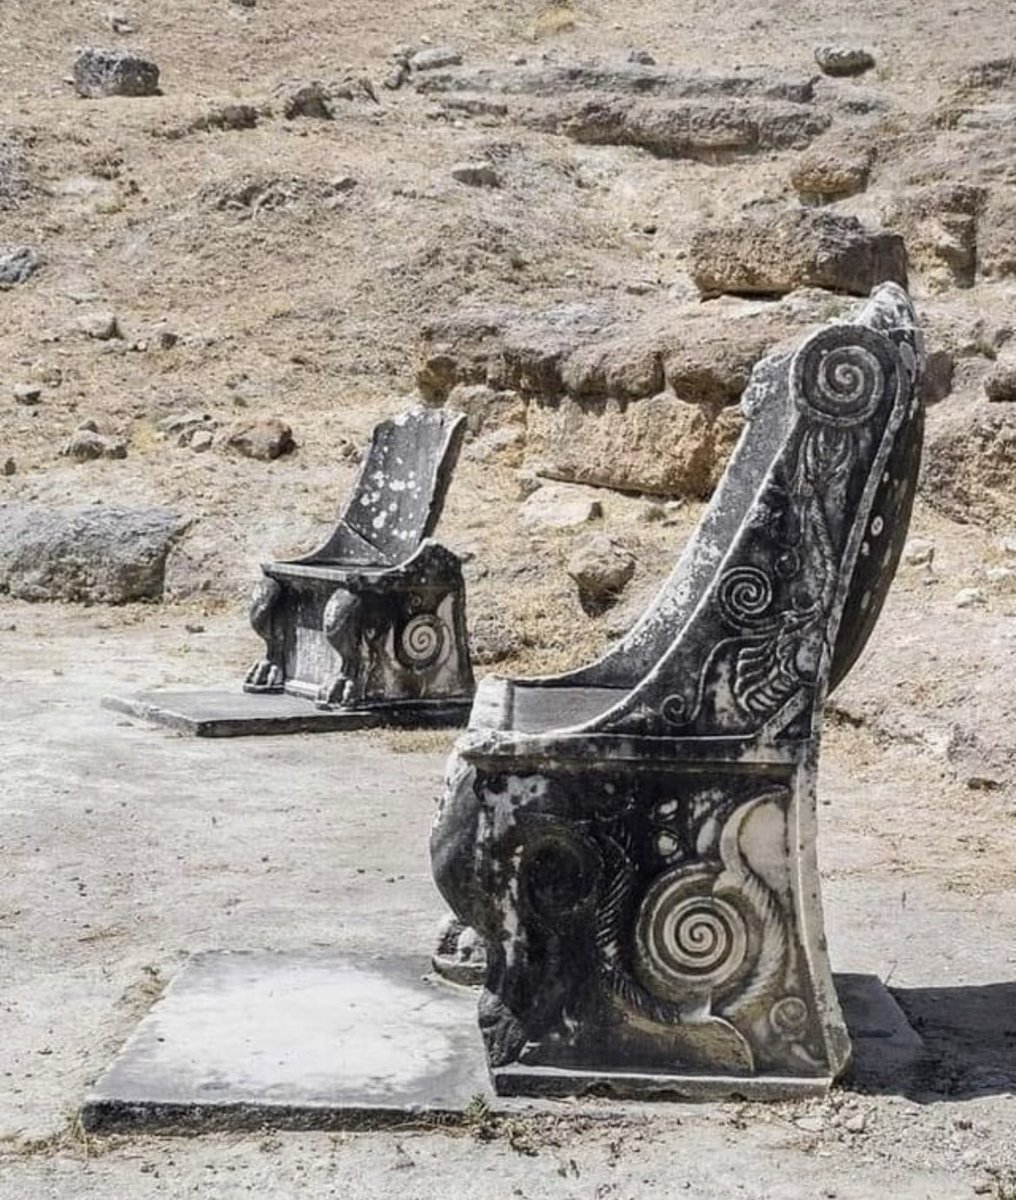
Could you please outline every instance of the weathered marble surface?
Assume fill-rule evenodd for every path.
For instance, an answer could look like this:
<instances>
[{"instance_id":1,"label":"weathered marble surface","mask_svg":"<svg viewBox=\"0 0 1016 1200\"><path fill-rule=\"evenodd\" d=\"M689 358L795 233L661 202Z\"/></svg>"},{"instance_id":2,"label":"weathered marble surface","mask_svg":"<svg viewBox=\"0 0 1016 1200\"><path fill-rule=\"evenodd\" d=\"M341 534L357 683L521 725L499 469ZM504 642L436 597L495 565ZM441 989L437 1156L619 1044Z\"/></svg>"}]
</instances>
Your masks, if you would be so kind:
<instances>
[{"instance_id":1,"label":"weathered marble surface","mask_svg":"<svg viewBox=\"0 0 1016 1200\"><path fill-rule=\"evenodd\" d=\"M251 603L251 624L266 643L266 656L252 667L243 686L250 693L285 693L306 698L325 708L358 709L414 704L422 708L455 700L467 704L474 691L466 629L464 585L459 557L430 538L439 518L464 435L464 417L451 411L413 410L377 426L356 487L330 538L313 552L299 559L265 564Z\"/></svg>"},{"instance_id":2,"label":"weathered marble surface","mask_svg":"<svg viewBox=\"0 0 1016 1200\"><path fill-rule=\"evenodd\" d=\"M877 618L905 540L919 464L923 418L918 385L925 358L914 312L902 288L884 284L851 320L823 327L794 352L760 362L741 401L749 423L702 523L652 607L626 637L597 662L567 675L529 680L488 679L480 686L467 731L456 746L432 840L434 876L458 919L476 930L487 945L487 973L479 1021L496 1087L512 1093L598 1089L655 1094L694 1080L696 1095L743 1093L769 1097L826 1087L849 1062L850 1045L827 960L816 863L815 788L824 699L858 656Z\"/></svg>"}]
</instances>

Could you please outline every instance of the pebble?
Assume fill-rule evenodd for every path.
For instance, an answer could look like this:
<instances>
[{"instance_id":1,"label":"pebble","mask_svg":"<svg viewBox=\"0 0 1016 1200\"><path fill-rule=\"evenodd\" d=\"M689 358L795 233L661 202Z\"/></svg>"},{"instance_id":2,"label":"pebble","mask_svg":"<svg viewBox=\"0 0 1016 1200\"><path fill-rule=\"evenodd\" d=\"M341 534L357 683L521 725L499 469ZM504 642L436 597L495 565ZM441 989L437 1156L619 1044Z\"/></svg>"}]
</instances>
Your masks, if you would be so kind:
<instances>
[{"instance_id":1,"label":"pebble","mask_svg":"<svg viewBox=\"0 0 1016 1200\"><path fill-rule=\"evenodd\" d=\"M7 477L15 475L17 469L15 460L9 457L4 461L2 471L3 475Z\"/></svg>"},{"instance_id":2,"label":"pebble","mask_svg":"<svg viewBox=\"0 0 1016 1200\"><path fill-rule=\"evenodd\" d=\"M413 70L418 72L460 65L462 61L462 54L454 48L446 45L419 50L413 54L410 60L410 65Z\"/></svg>"},{"instance_id":3,"label":"pebble","mask_svg":"<svg viewBox=\"0 0 1016 1200\"><path fill-rule=\"evenodd\" d=\"M484 187L497 188L501 186L501 179L498 173L490 163L474 163L464 162L454 165L451 169L451 175L456 181L471 187Z\"/></svg>"},{"instance_id":4,"label":"pebble","mask_svg":"<svg viewBox=\"0 0 1016 1200\"><path fill-rule=\"evenodd\" d=\"M872 68L875 64L874 58L870 52L860 47L841 45L823 45L815 48L814 55L816 63L825 74L832 76L852 76L861 74Z\"/></svg>"},{"instance_id":5,"label":"pebble","mask_svg":"<svg viewBox=\"0 0 1016 1200\"><path fill-rule=\"evenodd\" d=\"M200 429L191 436L189 444L191 449L197 452L202 452L210 448L213 443L213 435L211 431L206 429Z\"/></svg>"},{"instance_id":6,"label":"pebble","mask_svg":"<svg viewBox=\"0 0 1016 1200\"><path fill-rule=\"evenodd\" d=\"M42 394L41 386L27 384L18 384L13 389L13 395L16 402L26 406L34 406L40 403Z\"/></svg>"},{"instance_id":7,"label":"pebble","mask_svg":"<svg viewBox=\"0 0 1016 1200\"><path fill-rule=\"evenodd\" d=\"M825 1121L823 1117L817 1116L806 1116L795 1119L795 1125L800 1129L806 1132L813 1133L821 1133L825 1128Z\"/></svg>"},{"instance_id":8,"label":"pebble","mask_svg":"<svg viewBox=\"0 0 1016 1200\"><path fill-rule=\"evenodd\" d=\"M867 1118L865 1113L858 1113L844 1120L843 1127L847 1132L854 1134L859 1134L865 1131L867 1124Z\"/></svg>"},{"instance_id":9,"label":"pebble","mask_svg":"<svg viewBox=\"0 0 1016 1200\"><path fill-rule=\"evenodd\" d=\"M986 600L983 590L975 587L960 589L954 598L955 607L962 609L976 607L984 607L986 604Z\"/></svg>"},{"instance_id":10,"label":"pebble","mask_svg":"<svg viewBox=\"0 0 1016 1200\"><path fill-rule=\"evenodd\" d=\"M991 1195L994 1189L994 1182L989 1178L986 1177L975 1180L971 1188L975 1194L982 1195Z\"/></svg>"},{"instance_id":11,"label":"pebble","mask_svg":"<svg viewBox=\"0 0 1016 1200\"><path fill-rule=\"evenodd\" d=\"M902 556L904 564L908 566L915 566L932 565L935 551L935 543L928 539L918 538L911 538L905 545Z\"/></svg>"},{"instance_id":12,"label":"pebble","mask_svg":"<svg viewBox=\"0 0 1016 1200\"><path fill-rule=\"evenodd\" d=\"M76 324L78 329L87 336L96 340L107 341L121 337L117 316L111 311L104 310L85 314L77 319Z\"/></svg>"},{"instance_id":13,"label":"pebble","mask_svg":"<svg viewBox=\"0 0 1016 1200\"><path fill-rule=\"evenodd\" d=\"M643 49L632 49L628 51L627 60L630 63L639 65L652 66L656 65L656 61L652 54Z\"/></svg>"}]
</instances>

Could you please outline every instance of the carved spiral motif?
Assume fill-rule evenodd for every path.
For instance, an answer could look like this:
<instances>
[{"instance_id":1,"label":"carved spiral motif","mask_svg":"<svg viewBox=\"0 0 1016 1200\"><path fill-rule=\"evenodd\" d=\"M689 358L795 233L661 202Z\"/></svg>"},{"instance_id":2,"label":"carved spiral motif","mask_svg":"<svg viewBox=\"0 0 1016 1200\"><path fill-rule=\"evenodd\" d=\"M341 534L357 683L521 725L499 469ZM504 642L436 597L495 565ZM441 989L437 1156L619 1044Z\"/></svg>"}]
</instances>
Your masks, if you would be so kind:
<instances>
[{"instance_id":1,"label":"carved spiral motif","mask_svg":"<svg viewBox=\"0 0 1016 1200\"><path fill-rule=\"evenodd\" d=\"M797 354L792 365L792 377L797 407L815 420L841 428L856 426L872 416L891 387L899 386L899 356L887 338L871 330L848 326L834 326L818 332Z\"/></svg>"},{"instance_id":2,"label":"carved spiral motif","mask_svg":"<svg viewBox=\"0 0 1016 1200\"><path fill-rule=\"evenodd\" d=\"M678 869L658 877L643 900L636 926L636 972L644 986L660 998L679 1003L697 992L720 993L750 965L751 943L748 920L735 896L713 894L715 875L705 869Z\"/></svg>"},{"instance_id":3,"label":"carved spiral motif","mask_svg":"<svg viewBox=\"0 0 1016 1200\"><path fill-rule=\"evenodd\" d=\"M767 612L773 600L772 582L769 576L759 568L747 565L733 568L724 574L719 585L717 600L724 615L736 628L750 628L765 622Z\"/></svg>"},{"instance_id":4,"label":"carved spiral motif","mask_svg":"<svg viewBox=\"0 0 1016 1200\"><path fill-rule=\"evenodd\" d=\"M687 723L689 719L689 706L687 700L682 696L676 693L666 697L662 703L661 710L664 719L672 725L679 726Z\"/></svg>"},{"instance_id":5,"label":"carved spiral motif","mask_svg":"<svg viewBox=\"0 0 1016 1200\"><path fill-rule=\"evenodd\" d=\"M398 656L405 665L419 669L430 667L439 659L445 645L445 629L442 621L432 614L422 614L413 618L404 626L399 641Z\"/></svg>"},{"instance_id":6,"label":"carved spiral motif","mask_svg":"<svg viewBox=\"0 0 1016 1200\"><path fill-rule=\"evenodd\" d=\"M769 1012L769 1023L776 1034L790 1038L795 1038L801 1035L807 1023L808 1010L804 1000L796 996L787 996L775 1001Z\"/></svg>"}]
</instances>

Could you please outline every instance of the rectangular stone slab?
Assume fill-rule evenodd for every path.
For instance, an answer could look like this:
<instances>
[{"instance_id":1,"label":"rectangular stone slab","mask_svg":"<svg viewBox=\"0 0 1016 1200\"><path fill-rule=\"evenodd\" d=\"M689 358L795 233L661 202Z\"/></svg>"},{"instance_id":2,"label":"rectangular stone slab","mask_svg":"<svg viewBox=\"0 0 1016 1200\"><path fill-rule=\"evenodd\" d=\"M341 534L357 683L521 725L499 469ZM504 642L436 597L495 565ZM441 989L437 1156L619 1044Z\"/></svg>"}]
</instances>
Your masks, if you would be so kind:
<instances>
[{"instance_id":1,"label":"rectangular stone slab","mask_svg":"<svg viewBox=\"0 0 1016 1200\"><path fill-rule=\"evenodd\" d=\"M493 1095L476 1018L477 992L430 979L424 958L384 958L313 949L305 952L211 951L190 958L87 1097L80 1114L84 1129L94 1133L139 1130L164 1133L275 1128L302 1129L374 1128L410 1120L438 1122L461 1119L479 1096L494 1110L520 1111L514 1096L553 1098L588 1092L617 1098L712 1100L743 1096L755 1099L784 1099L824 1093L829 1081L762 1077L733 1081L728 1078L618 1075L512 1068L495 1074L499 1098ZM854 1036L856 1069L865 1088L903 1092L922 1045L886 988L873 976L838 976L844 1008Z\"/></svg>"},{"instance_id":2,"label":"rectangular stone slab","mask_svg":"<svg viewBox=\"0 0 1016 1200\"><path fill-rule=\"evenodd\" d=\"M468 715L469 701L424 701L363 710L318 709L311 701L287 694L253 694L225 688L215 689L160 690L102 697L103 707L200 737L224 737L359 730L381 726L418 727L463 726Z\"/></svg>"},{"instance_id":3,"label":"rectangular stone slab","mask_svg":"<svg viewBox=\"0 0 1016 1200\"><path fill-rule=\"evenodd\" d=\"M85 1129L95 1132L143 1128L163 1132L274 1127L309 1129L372 1127L423 1115L435 1120L463 1113L476 1095L490 1091L476 1015L476 993L425 979L426 959L378 958L312 950L307 952L213 951L191 956L87 1097L80 1116Z\"/></svg>"}]
</instances>

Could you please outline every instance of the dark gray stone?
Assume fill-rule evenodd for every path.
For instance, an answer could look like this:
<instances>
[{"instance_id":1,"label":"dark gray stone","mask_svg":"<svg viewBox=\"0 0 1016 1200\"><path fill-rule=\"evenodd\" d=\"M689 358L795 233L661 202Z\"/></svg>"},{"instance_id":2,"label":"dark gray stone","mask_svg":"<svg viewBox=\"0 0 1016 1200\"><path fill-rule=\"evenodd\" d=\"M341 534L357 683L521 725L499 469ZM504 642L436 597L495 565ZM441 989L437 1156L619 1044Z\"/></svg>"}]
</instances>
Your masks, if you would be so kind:
<instances>
[{"instance_id":1,"label":"dark gray stone","mask_svg":"<svg viewBox=\"0 0 1016 1200\"><path fill-rule=\"evenodd\" d=\"M721 483L669 580L639 623L598 661L565 675L515 680L489 678L479 687L467 732L456 745L432 839L434 877L458 920L477 931L487 946L487 972L478 1015L496 1088L508 1094L608 1090L625 1094L712 1097L801 1095L826 1089L850 1061L850 1041L830 972L821 915L815 841L817 766L822 706L867 642L903 550L917 479L923 427L920 381L925 359L914 312L903 289L887 284L849 321L820 328L793 353L778 353L757 364L741 402L748 422Z\"/></svg>"},{"instance_id":2,"label":"dark gray stone","mask_svg":"<svg viewBox=\"0 0 1016 1200\"><path fill-rule=\"evenodd\" d=\"M251 624L266 644L266 655L249 672L244 686L250 692L281 692L305 697L324 707L371 709L412 702L421 708L468 700L474 690L465 623L465 598L460 559L429 537L437 524L465 432L465 417L449 411L414 410L377 426L355 488L332 534L320 547L300 559L265 564L251 603Z\"/></svg>"},{"instance_id":3,"label":"dark gray stone","mask_svg":"<svg viewBox=\"0 0 1016 1200\"><path fill-rule=\"evenodd\" d=\"M188 524L174 512L160 508L136 509L94 506L58 510L31 504L0 505L0 589L17 598L34 601L51 600L115 603L162 598L166 556Z\"/></svg>"},{"instance_id":4,"label":"dark gray stone","mask_svg":"<svg viewBox=\"0 0 1016 1200\"><path fill-rule=\"evenodd\" d=\"M0 248L0 289L6 289L26 281L42 266L43 260L38 250L28 245Z\"/></svg>"},{"instance_id":5,"label":"dark gray stone","mask_svg":"<svg viewBox=\"0 0 1016 1200\"><path fill-rule=\"evenodd\" d=\"M88 48L81 53L75 63L73 71L75 89L80 96L87 98L100 98L114 96L143 97L159 94L159 67L153 62L129 51Z\"/></svg>"}]
</instances>

